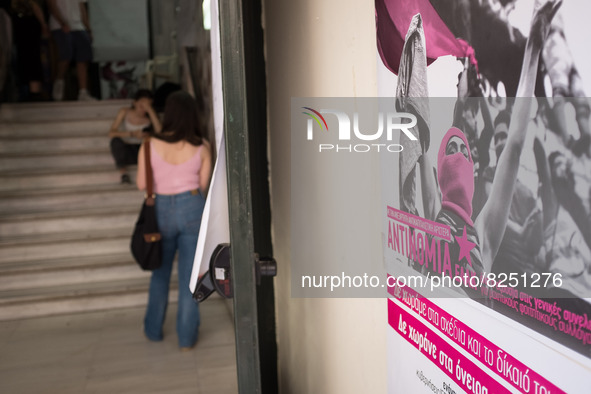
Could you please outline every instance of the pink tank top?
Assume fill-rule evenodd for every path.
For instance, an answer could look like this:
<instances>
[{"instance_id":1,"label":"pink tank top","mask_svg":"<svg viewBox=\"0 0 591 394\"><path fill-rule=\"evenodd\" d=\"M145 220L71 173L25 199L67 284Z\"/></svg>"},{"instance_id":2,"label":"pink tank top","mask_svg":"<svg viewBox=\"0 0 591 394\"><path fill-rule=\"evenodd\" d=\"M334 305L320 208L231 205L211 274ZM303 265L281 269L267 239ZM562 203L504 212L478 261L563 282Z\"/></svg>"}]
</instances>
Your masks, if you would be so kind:
<instances>
[{"instance_id":1,"label":"pink tank top","mask_svg":"<svg viewBox=\"0 0 591 394\"><path fill-rule=\"evenodd\" d=\"M193 157L186 161L180 164L172 164L165 161L158 153L151 143L150 155L154 181L154 193L159 194L172 195L184 192L198 189L199 185L199 171L201 167L201 145Z\"/></svg>"}]
</instances>

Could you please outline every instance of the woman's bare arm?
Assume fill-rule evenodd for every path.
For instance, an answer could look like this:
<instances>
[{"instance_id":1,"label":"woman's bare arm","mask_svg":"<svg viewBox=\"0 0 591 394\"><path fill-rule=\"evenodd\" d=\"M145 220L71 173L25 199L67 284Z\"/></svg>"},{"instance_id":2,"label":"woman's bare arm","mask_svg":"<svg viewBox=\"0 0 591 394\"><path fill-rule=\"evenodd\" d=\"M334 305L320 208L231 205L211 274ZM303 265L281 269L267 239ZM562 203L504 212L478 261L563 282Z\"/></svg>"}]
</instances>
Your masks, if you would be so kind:
<instances>
[{"instance_id":1,"label":"woman's bare arm","mask_svg":"<svg viewBox=\"0 0 591 394\"><path fill-rule=\"evenodd\" d=\"M210 144L204 140L201 149L201 160L202 158L201 167L199 173L199 188L203 195L206 196L208 192L210 182L212 173L212 157Z\"/></svg>"},{"instance_id":2,"label":"woman's bare arm","mask_svg":"<svg viewBox=\"0 0 591 394\"><path fill-rule=\"evenodd\" d=\"M118 113L113 123L112 124L108 134L109 138L115 138L117 137L122 138L131 137L135 136L134 132L128 131L123 131L119 130L120 126L124 119L127 113L128 109L126 108L121 108ZM141 130L140 133L141 136Z\"/></svg>"},{"instance_id":3,"label":"woman's bare arm","mask_svg":"<svg viewBox=\"0 0 591 394\"><path fill-rule=\"evenodd\" d=\"M201 154L202 162L201 167L199 173L199 188L205 197L207 195L211 178L212 168L212 157L210 144L204 140L203 145L201 149Z\"/></svg>"},{"instance_id":4,"label":"woman's bare arm","mask_svg":"<svg viewBox=\"0 0 591 394\"><path fill-rule=\"evenodd\" d=\"M136 184L139 190L146 190L146 185L145 162L145 151L144 147L145 141L140 147L138 154Z\"/></svg>"},{"instance_id":5,"label":"woman's bare arm","mask_svg":"<svg viewBox=\"0 0 591 394\"><path fill-rule=\"evenodd\" d=\"M527 132L539 59L552 19L560 5L562 0L537 0L530 30L530 34L527 41L517 93L518 98L515 103L509 128L507 143L500 157L492 187L490 196L477 219L475 226L481 238L484 269L489 272L503 237L509 214L510 206L519 167L520 158Z\"/></svg>"}]
</instances>

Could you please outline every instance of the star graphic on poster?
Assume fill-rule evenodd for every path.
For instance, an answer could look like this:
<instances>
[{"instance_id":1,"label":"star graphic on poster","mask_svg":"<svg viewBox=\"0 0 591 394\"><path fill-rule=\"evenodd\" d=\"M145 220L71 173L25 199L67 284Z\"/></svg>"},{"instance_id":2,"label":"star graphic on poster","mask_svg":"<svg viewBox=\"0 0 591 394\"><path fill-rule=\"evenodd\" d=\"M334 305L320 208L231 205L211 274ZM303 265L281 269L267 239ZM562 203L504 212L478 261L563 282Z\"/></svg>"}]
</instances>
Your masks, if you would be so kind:
<instances>
[{"instance_id":1,"label":"star graphic on poster","mask_svg":"<svg viewBox=\"0 0 591 394\"><path fill-rule=\"evenodd\" d=\"M456 236L455 237L460 248L459 255L459 262L465 257L470 265L472 267L470 252L476 245L475 243L468 241L466 229L466 226L464 226L463 233L462 237Z\"/></svg>"}]
</instances>

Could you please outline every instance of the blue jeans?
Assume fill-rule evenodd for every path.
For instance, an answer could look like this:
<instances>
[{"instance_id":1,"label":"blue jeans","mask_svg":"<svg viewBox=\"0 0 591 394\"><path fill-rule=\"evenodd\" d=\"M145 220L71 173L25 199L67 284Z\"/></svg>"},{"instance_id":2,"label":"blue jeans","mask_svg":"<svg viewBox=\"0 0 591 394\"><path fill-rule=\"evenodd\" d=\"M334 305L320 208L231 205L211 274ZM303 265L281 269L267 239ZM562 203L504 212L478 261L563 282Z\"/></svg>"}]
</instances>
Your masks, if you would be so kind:
<instances>
[{"instance_id":1,"label":"blue jeans","mask_svg":"<svg viewBox=\"0 0 591 394\"><path fill-rule=\"evenodd\" d=\"M144 331L149 340L160 341L163 337L162 329L165 318L168 301L170 280L174 257L178 249L178 275L179 287L177 320L176 324L179 343L179 347L192 347L197 341L200 317L198 304L193 300L189 285L197 242L205 201L201 194L189 191L175 195L157 195L155 201L156 212L159 229L162 235L163 257L163 265L158 269L153 271L150 284L148 304L144 322Z\"/></svg>"}]
</instances>

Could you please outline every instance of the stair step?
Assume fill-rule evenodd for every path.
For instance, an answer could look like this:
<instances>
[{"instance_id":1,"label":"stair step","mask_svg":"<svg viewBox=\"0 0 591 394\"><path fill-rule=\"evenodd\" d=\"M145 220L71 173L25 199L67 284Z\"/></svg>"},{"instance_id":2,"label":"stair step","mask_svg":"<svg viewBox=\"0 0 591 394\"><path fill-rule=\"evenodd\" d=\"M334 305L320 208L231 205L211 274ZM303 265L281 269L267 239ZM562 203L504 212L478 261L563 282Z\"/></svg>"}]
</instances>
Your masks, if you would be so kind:
<instances>
[{"instance_id":1,"label":"stair step","mask_svg":"<svg viewBox=\"0 0 591 394\"><path fill-rule=\"evenodd\" d=\"M132 100L104 100L100 101L86 102L79 101L57 102L27 103L10 104L10 103L3 104L0 108L0 120L6 121L33 121L56 120L95 119L114 119L120 108L131 105Z\"/></svg>"},{"instance_id":2,"label":"stair step","mask_svg":"<svg viewBox=\"0 0 591 394\"><path fill-rule=\"evenodd\" d=\"M0 213L9 212L40 212L50 210L62 211L89 208L126 206L138 204L138 208L141 203L144 193L138 190L132 185L118 185L88 186L83 186L70 188L38 189L23 191L9 191L3 192L0 196Z\"/></svg>"},{"instance_id":3,"label":"stair step","mask_svg":"<svg viewBox=\"0 0 591 394\"><path fill-rule=\"evenodd\" d=\"M3 153L0 157L0 169L3 171L24 170L45 168L49 167L59 169L67 168L71 169L80 168L86 168L104 165L114 165L114 161L112 157L108 146L98 147L98 148L74 151L64 151L57 153L14 154L10 153Z\"/></svg>"},{"instance_id":4,"label":"stair step","mask_svg":"<svg viewBox=\"0 0 591 394\"><path fill-rule=\"evenodd\" d=\"M0 245L0 264L24 262L28 260L38 260L48 256L59 258L98 256L107 251L111 253L129 253L130 238L133 231L133 222L126 228L91 231L87 230L84 232L60 234L56 233L42 236L10 238L3 239Z\"/></svg>"},{"instance_id":5,"label":"stair step","mask_svg":"<svg viewBox=\"0 0 591 394\"><path fill-rule=\"evenodd\" d=\"M11 276L27 274L36 274L46 272L62 272L70 270L87 269L97 266L109 266L128 265L132 258L129 252L116 254L106 252L98 260L96 256L63 258L56 259L54 258L38 260L30 260L25 262L9 263L0 264L0 277L7 276Z\"/></svg>"},{"instance_id":6,"label":"stair step","mask_svg":"<svg viewBox=\"0 0 591 394\"><path fill-rule=\"evenodd\" d=\"M0 129L0 137L18 137L22 138L49 137L62 137L82 135L102 135L106 137L114 119L68 120L61 120L17 122L2 122L2 126Z\"/></svg>"},{"instance_id":7,"label":"stair step","mask_svg":"<svg viewBox=\"0 0 591 394\"><path fill-rule=\"evenodd\" d=\"M32 213L3 213L0 217L0 238L8 237L70 232L79 231L83 232L92 229L96 231L120 228L135 224L143 201L139 198L137 203L124 206L117 206L105 208L92 208L76 210Z\"/></svg>"},{"instance_id":8,"label":"stair step","mask_svg":"<svg viewBox=\"0 0 591 394\"><path fill-rule=\"evenodd\" d=\"M105 135L98 136L82 136L62 137L58 138L52 137L22 138L0 138L0 154L10 153L11 155L22 154L26 155L39 153L50 154L59 154L63 152L75 152L80 150L85 151L98 148L109 149L109 138Z\"/></svg>"},{"instance_id":9,"label":"stair step","mask_svg":"<svg viewBox=\"0 0 591 394\"><path fill-rule=\"evenodd\" d=\"M93 167L73 169L67 168L42 168L23 170L0 171L0 194L4 191L9 191L28 190L40 188L49 188L74 187L86 185L96 185L119 184L120 180L120 175L113 164ZM135 172L135 166L133 166L130 172Z\"/></svg>"},{"instance_id":10,"label":"stair step","mask_svg":"<svg viewBox=\"0 0 591 394\"><path fill-rule=\"evenodd\" d=\"M41 261L28 261L25 265L25 269L20 269L14 265L6 267L0 264L0 297L3 291L14 291L18 290L64 286L79 285L100 282L107 283L113 281L129 280L150 277L150 272L141 270L129 253L125 255L110 255L98 257L91 257L73 258L61 260ZM177 278L176 264L170 278ZM64 265L64 261L69 262Z\"/></svg>"},{"instance_id":11,"label":"stair step","mask_svg":"<svg viewBox=\"0 0 591 394\"><path fill-rule=\"evenodd\" d=\"M45 245L54 243L84 241L91 242L95 239L120 237L130 235L133 228L133 223L130 223L128 226L118 227L113 226L107 229L98 230L89 228L82 231L53 232L45 234L6 236L0 238L0 248L16 246L21 247L29 247L37 245Z\"/></svg>"},{"instance_id":12,"label":"stair step","mask_svg":"<svg viewBox=\"0 0 591 394\"><path fill-rule=\"evenodd\" d=\"M0 292L0 321L21 319L62 314L80 313L121 308L145 306L147 302L149 283L149 274L144 277L118 281L98 282L46 288L12 290ZM172 280L169 295L169 302L176 302L178 295L178 282Z\"/></svg>"},{"instance_id":13,"label":"stair step","mask_svg":"<svg viewBox=\"0 0 591 394\"><path fill-rule=\"evenodd\" d=\"M136 278L131 280L111 281L107 282L84 283L83 286L77 284L62 286L56 286L28 289L22 289L3 291L0 292L0 308L7 305L18 303L36 301L40 301L46 298L56 299L60 298L79 297L95 294L106 294L124 291L133 291L146 289L149 281L150 277L147 275L140 278Z\"/></svg>"},{"instance_id":14,"label":"stair step","mask_svg":"<svg viewBox=\"0 0 591 394\"><path fill-rule=\"evenodd\" d=\"M127 261L117 264L102 264L101 260L95 257L95 263L90 267L67 270L39 270L31 272L23 272L7 275L3 274L0 278L0 292L21 289L29 289L72 285L99 282L105 282L131 279L144 278L150 274L142 270L129 256Z\"/></svg>"}]
</instances>

